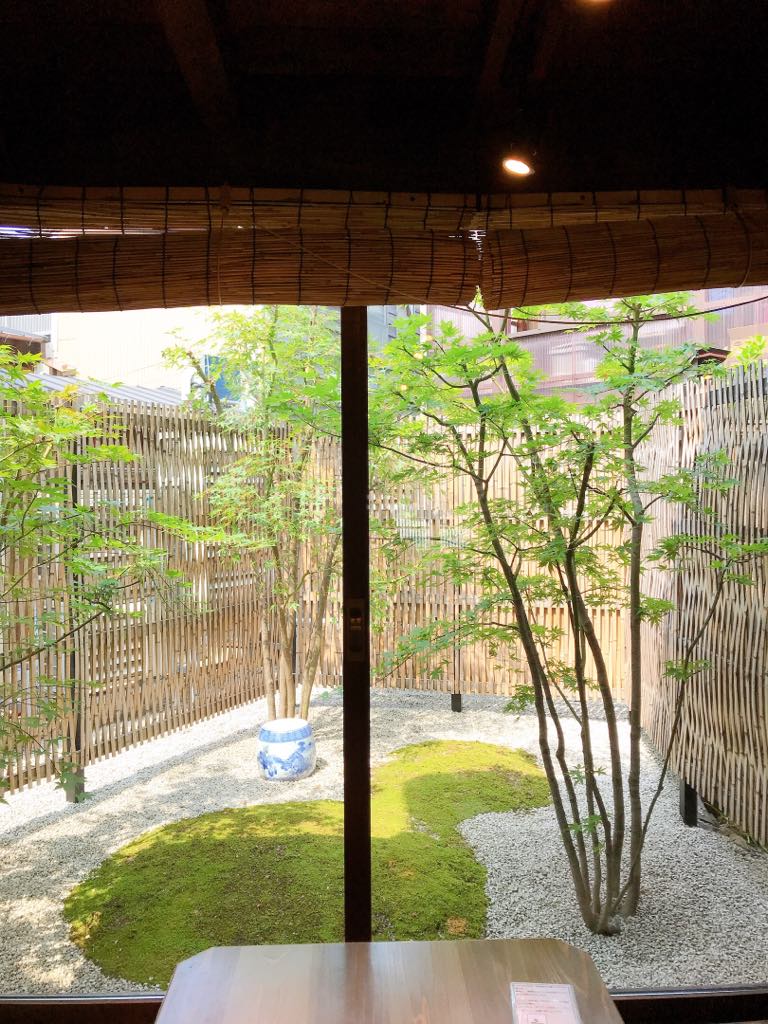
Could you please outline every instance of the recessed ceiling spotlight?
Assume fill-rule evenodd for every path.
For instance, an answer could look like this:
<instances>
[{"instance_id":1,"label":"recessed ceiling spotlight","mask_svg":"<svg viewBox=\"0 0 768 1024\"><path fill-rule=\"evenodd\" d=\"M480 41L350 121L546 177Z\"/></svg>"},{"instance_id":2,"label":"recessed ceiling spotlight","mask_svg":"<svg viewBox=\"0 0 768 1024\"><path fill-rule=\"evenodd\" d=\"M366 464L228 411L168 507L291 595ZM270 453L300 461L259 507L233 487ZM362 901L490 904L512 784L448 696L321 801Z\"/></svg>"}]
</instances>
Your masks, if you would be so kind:
<instances>
[{"instance_id":1,"label":"recessed ceiling spotlight","mask_svg":"<svg viewBox=\"0 0 768 1024\"><path fill-rule=\"evenodd\" d=\"M514 153L505 157L502 162L502 166L507 173L517 176L527 176L533 174L533 168L530 160L518 153Z\"/></svg>"}]
</instances>

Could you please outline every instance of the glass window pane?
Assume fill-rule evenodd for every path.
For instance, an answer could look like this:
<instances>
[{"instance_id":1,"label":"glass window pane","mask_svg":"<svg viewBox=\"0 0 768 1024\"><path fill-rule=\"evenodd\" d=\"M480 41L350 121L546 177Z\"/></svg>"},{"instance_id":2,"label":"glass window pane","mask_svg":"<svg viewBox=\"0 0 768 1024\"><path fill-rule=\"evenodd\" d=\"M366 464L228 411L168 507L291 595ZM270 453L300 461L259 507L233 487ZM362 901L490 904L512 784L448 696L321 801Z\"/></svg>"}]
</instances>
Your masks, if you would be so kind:
<instances>
[{"instance_id":1,"label":"glass window pane","mask_svg":"<svg viewBox=\"0 0 768 1024\"><path fill-rule=\"evenodd\" d=\"M7 802L0 810L4 850L3 894L5 938L13 952L0 979L3 993L114 993L166 988L175 963L211 945L340 941L343 937L343 825L340 595L339 310L311 307L241 307L218 310L155 310L117 314L67 314L0 324L7 336L39 332L38 360L30 361L20 343L1 355L3 601L0 623L3 710L1 740Z\"/></svg>"},{"instance_id":2,"label":"glass window pane","mask_svg":"<svg viewBox=\"0 0 768 1024\"><path fill-rule=\"evenodd\" d=\"M624 989L762 982L765 974L763 921L740 906L766 907L765 815L752 797L763 789L762 653L765 628L765 528L746 512L761 486L750 454L768 429L764 363L747 366L746 348L731 354L724 370L713 367L711 349L731 349L731 321L693 316L705 296L645 297L515 313L424 307L413 317L401 311L394 340L371 348L372 569L374 606L372 719L374 934L381 939L555 936L588 950L609 986ZM759 335L763 304L755 300L744 314ZM690 828L680 815L686 800L701 828ZM678 771L699 791L680 793Z\"/></svg>"}]
</instances>

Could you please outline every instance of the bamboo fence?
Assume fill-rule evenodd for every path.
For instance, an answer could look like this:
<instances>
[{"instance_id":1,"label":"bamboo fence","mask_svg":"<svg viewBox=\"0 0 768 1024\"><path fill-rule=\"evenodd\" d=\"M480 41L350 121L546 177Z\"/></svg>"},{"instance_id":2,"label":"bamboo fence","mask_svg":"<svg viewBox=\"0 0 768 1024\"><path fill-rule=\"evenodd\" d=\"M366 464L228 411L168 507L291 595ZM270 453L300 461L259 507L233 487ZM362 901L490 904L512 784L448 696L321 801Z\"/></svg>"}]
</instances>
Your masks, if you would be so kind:
<instances>
[{"instance_id":1,"label":"bamboo fence","mask_svg":"<svg viewBox=\"0 0 768 1024\"><path fill-rule=\"evenodd\" d=\"M768 566L765 558L753 565L754 586L729 584L706 631L700 655L711 665L688 685L679 737L672 752L672 767L707 801L716 806L735 826L768 845ZM681 427L667 427L644 455L652 477L678 465L690 467L698 454L723 450L730 459L727 474L740 482L722 495L709 496L723 530L753 541L768 536L768 365L759 364L748 369L733 369L725 379L690 382L678 391L685 414ZM695 555L682 574L647 572L644 587L653 596L673 601L678 609L666 619L662 631L646 629L644 638L643 723L656 747L663 752L668 746L675 699L675 684L663 675L666 661L679 659L707 613L713 593L713 571L707 568L707 555ZM676 533L711 532L711 526L695 514L663 505L648 528L647 541L650 548L661 537Z\"/></svg>"},{"instance_id":2,"label":"bamboo fence","mask_svg":"<svg viewBox=\"0 0 768 1024\"><path fill-rule=\"evenodd\" d=\"M21 686L32 697L41 677L61 679L61 692L70 702L70 711L47 732L82 765L263 695L263 643L276 658L275 642L255 625L268 619L269 579L252 561L229 562L214 545L162 538L147 526L144 542L167 547L171 566L180 569L190 581L191 602L177 607L139 589L127 596L123 614L86 629L72 648L31 659L6 685ZM731 587L708 632L705 652L713 665L692 685L672 761L674 769L746 832L768 843L768 579L764 562L757 566L755 587ZM80 503L114 502L124 509L154 508L207 525L210 514L203 492L247 446L247 439L223 434L207 420L174 408L118 402L104 414L140 458L130 463L80 466L77 484ZM720 498L718 511L726 527L748 538L768 536L768 381L765 367L730 371L727 379L686 385L680 392L685 416L681 427L669 427L644 454L651 477L679 464L690 466L698 453L726 449L739 485ZM665 661L678 657L703 616L712 582L705 567L695 565L683 577L647 570L643 589L654 596L671 598L678 606L661 631L645 632L644 725L659 750L668 743L673 692L663 673ZM410 663L373 679L374 685L451 693L510 695L526 675L515 649L492 653L483 645L457 645L417 671ZM460 506L470 498L465 483L457 479L370 496L373 516L395 527L416 555L430 545L461 544ZM438 620L449 623L477 602L479 594L472 586L437 585L431 577L409 573L405 557L403 579L373 635L373 664L408 630ZM596 629L607 654L614 693L625 698L624 614L619 607L596 610ZM341 621L339 593L333 592L327 614L326 643L317 683L334 686L341 683ZM12 789L52 776L51 758L30 748L23 751L9 781ZM698 529L701 525L662 506L647 529L648 544L669 533ZM326 438L317 443L316 464L325 479L339 479L339 452L335 442ZM298 672L301 676L301 633L315 613L318 597L309 583L298 611ZM563 627L563 657L571 642L562 608L541 605L535 612L544 624ZM38 578L38 610L45 611L46 593L62 587L54 561ZM514 498L521 484L511 466L498 470L495 495ZM374 569L382 558L374 538ZM19 616L30 619L29 606Z\"/></svg>"},{"instance_id":3,"label":"bamboo fence","mask_svg":"<svg viewBox=\"0 0 768 1024\"><path fill-rule=\"evenodd\" d=\"M263 694L260 638L252 627L265 591L252 569L221 557L216 545L179 540L146 521L132 529L145 546L166 550L169 568L181 571L188 583L188 595L181 600L165 600L161 592L138 583L126 591L118 613L87 626L70 641L29 660L0 679L6 694L13 693L19 717L33 710L37 696L55 696L61 716L35 733L39 742L17 751L7 779L11 790L51 776L57 759L66 758L82 766L143 741L255 699ZM79 505L101 509L108 522L110 504L126 512L152 509L205 525L210 518L204 491L242 450L244 438L220 431L203 417L168 406L118 402L103 411L105 432L117 437L140 457L127 463L99 462L71 466L73 492ZM27 623L44 614L53 598L71 586L54 558L38 576L17 617ZM55 691L39 686L40 679L54 680ZM104 559L120 560L120 552L104 553ZM9 577L25 567L7 565Z\"/></svg>"},{"instance_id":4,"label":"bamboo fence","mask_svg":"<svg viewBox=\"0 0 768 1024\"><path fill-rule=\"evenodd\" d=\"M137 586L126 594L122 613L101 619L78 634L76 642L28 660L17 674L1 680L6 687L24 692L30 705L41 678L60 680L61 717L38 733L44 747L19 750L8 781L12 790L52 775L57 757L69 757L81 766L264 695L264 644L273 666L278 656L277 631L271 628L269 572L261 571L252 558L230 561L212 544L179 540L150 525L143 526L142 543L168 550L169 567L180 571L189 583L190 599L179 605ZM116 506L126 511L150 508L206 526L211 516L204 491L248 448L247 438L222 433L206 418L171 407L114 402L104 413L104 427L140 456L132 462L75 466L77 499L82 506ZM389 675L374 675L373 685L457 693L510 695L525 678L525 670L514 647L492 654L485 645L455 645L425 666L403 665ZM414 561L431 544L461 543L458 507L469 499L468 484L456 479L425 487L406 486L386 495L371 495L372 512L410 543ZM373 662L378 665L400 636L437 619L449 624L478 601L479 591L468 585L440 584L423 573L406 571L373 636ZM341 685L342 671L340 591L334 590L326 612L326 640L317 680L318 685ZM596 621L618 697L623 695L623 623L620 609L600 609ZM310 575L297 611L297 678L302 679L303 634L315 615L319 598ZM340 451L336 441L320 438L315 447L315 472L326 481L339 481ZM559 656L565 657L570 645L565 610L542 605L535 610L542 623L564 629ZM511 464L498 471L495 495L514 496L521 484ZM40 576L35 593L42 612L52 592L65 590L68 581ZM381 551L373 541L374 570L382 567ZM45 573L59 573L54 560ZM29 620L29 608L18 611Z\"/></svg>"},{"instance_id":5,"label":"bamboo fence","mask_svg":"<svg viewBox=\"0 0 768 1024\"><path fill-rule=\"evenodd\" d=\"M464 613L474 610L482 595L480 585L466 582L460 585L435 577L418 565L418 559L434 546L442 550L462 544L463 529L460 508L473 500L472 481L460 476L424 486L408 485L382 493L372 493L370 501L371 518L393 527L410 546L399 562L404 582L385 598L385 609L373 617L372 644L373 684L389 688L404 688L462 694L510 696L529 679L521 644L504 645L494 653L489 644L457 642L426 661L409 661L387 670L384 656L395 649L398 639L415 629L437 622L450 631ZM595 610L594 623L608 667L613 693L620 699L625 699L624 646L624 619L621 607L607 607ZM573 642L565 607L539 601L530 609L539 624L562 632L561 638L551 646L551 658L566 661L573 656ZM341 606L338 597L329 605L333 624L321 667L321 682L329 686L342 684ZM501 460L490 488L491 499L522 497L522 481L512 458ZM372 572L387 575L380 546L373 535L372 542ZM592 540L595 546L617 539L602 528ZM307 591L304 614L310 616L319 595ZM338 466L338 452L328 445L323 456Z\"/></svg>"}]
</instances>

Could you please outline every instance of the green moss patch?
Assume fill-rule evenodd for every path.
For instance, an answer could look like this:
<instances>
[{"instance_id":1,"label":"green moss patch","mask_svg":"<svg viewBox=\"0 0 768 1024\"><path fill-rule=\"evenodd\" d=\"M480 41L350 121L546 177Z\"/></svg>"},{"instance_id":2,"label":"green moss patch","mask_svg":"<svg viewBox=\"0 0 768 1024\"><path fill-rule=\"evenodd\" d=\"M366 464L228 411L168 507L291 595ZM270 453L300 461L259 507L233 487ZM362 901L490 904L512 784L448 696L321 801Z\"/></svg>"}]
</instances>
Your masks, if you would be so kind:
<instances>
[{"instance_id":1,"label":"green moss patch","mask_svg":"<svg viewBox=\"0 0 768 1024\"><path fill-rule=\"evenodd\" d=\"M335 801L284 803L226 810L180 821L146 833L111 856L68 896L64 908L73 939L108 975L165 987L177 962L213 945L340 941L343 936L343 807ZM385 939L425 939L482 936L486 916L485 872L457 830L458 823L479 813L530 808L545 804L549 798L544 777L529 755L486 743L438 740L404 747L375 771L373 780L372 827L375 937Z\"/></svg>"}]
</instances>

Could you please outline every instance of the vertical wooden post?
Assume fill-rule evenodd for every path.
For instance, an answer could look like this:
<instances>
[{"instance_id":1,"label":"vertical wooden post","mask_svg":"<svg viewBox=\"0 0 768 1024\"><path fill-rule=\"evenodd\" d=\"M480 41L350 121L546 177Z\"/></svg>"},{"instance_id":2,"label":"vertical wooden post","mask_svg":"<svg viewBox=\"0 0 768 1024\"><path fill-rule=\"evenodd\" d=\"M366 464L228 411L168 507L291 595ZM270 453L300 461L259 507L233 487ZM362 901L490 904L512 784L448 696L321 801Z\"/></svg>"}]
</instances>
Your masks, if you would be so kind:
<instances>
[{"instance_id":1,"label":"vertical wooden post","mask_svg":"<svg viewBox=\"0 0 768 1024\"><path fill-rule=\"evenodd\" d=\"M694 788L687 783L684 779L680 779L679 802L679 810L684 823L687 827L696 827L698 824L698 809L697 794Z\"/></svg>"},{"instance_id":2,"label":"vertical wooden post","mask_svg":"<svg viewBox=\"0 0 768 1024\"><path fill-rule=\"evenodd\" d=\"M342 438L341 442L343 563L343 663L344 853L345 940L350 941L369 941L371 937L370 696L368 462L367 332L367 309L363 307L344 307L341 311L341 374Z\"/></svg>"}]
</instances>

